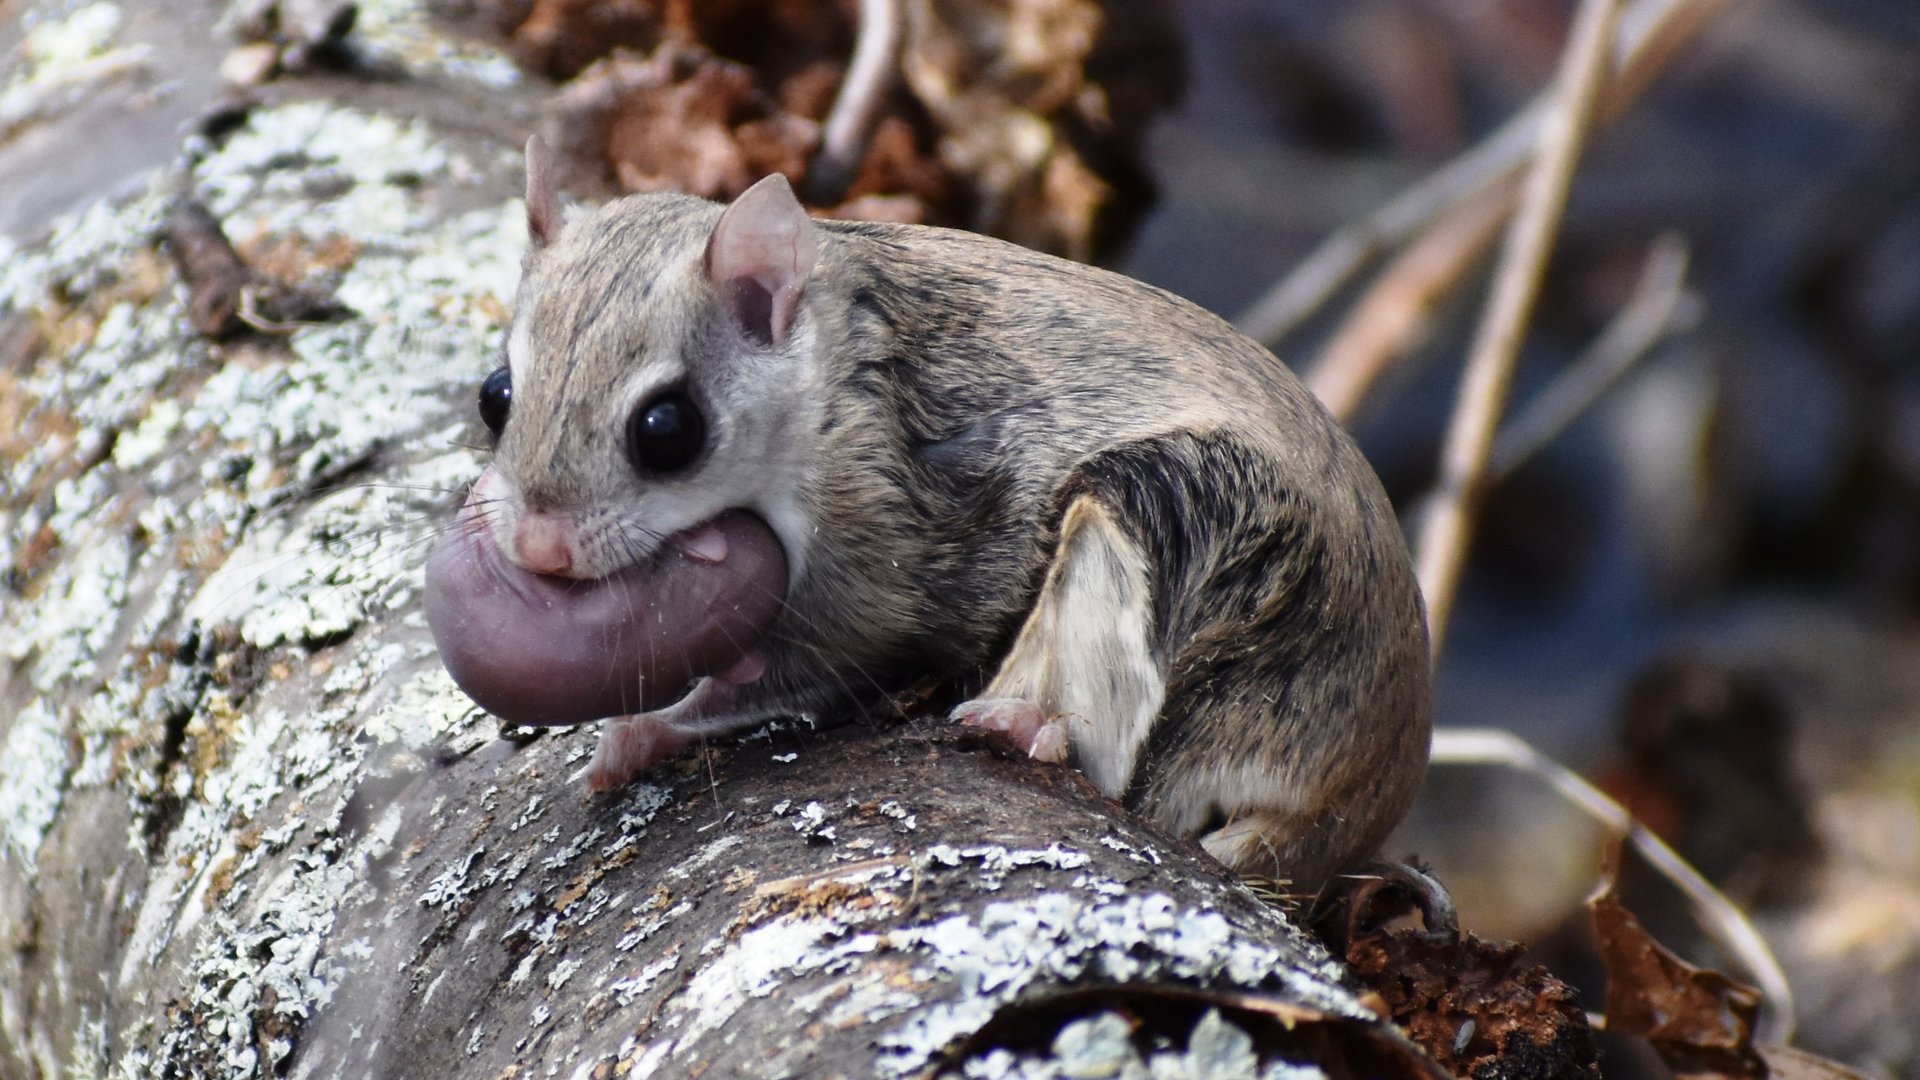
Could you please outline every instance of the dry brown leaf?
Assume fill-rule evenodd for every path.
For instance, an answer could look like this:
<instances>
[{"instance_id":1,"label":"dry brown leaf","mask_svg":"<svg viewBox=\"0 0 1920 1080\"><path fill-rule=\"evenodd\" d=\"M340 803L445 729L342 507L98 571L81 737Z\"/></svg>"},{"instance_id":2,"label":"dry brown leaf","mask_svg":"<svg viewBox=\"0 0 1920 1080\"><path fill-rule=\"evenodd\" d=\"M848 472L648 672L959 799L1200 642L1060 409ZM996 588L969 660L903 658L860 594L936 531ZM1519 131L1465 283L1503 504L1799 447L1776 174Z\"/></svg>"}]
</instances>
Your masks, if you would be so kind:
<instances>
[{"instance_id":1,"label":"dry brown leaf","mask_svg":"<svg viewBox=\"0 0 1920 1080\"><path fill-rule=\"evenodd\" d=\"M1052 114L1072 111L1084 95L1091 111L1104 113L1100 92L1086 84L1084 69L1104 19L1100 8L1089 0L923 0L912 5L902 66L906 82L940 127L940 159L970 180L976 196L972 228L1084 260L1092 257L1092 219L1108 191L1092 178L1063 139Z\"/></svg>"},{"instance_id":2,"label":"dry brown leaf","mask_svg":"<svg viewBox=\"0 0 1920 1080\"><path fill-rule=\"evenodd\" d=\"M533 0L522 21L510 30L509 45L517 61L529 69L559 79L571 78L616 48L650 50L660 41L664 31L661 5L653 0Z\"/></svg>"},{"instance_id":3,"label":"dry brown leaf","mask_svg":"<svg viewBox=\"0 0 1920 1080\"><path fill-rule=\"evenodd\" d=\"M1720 973L1689 964L1655 941L1617 895L1619 855L1617 847L1604 874L1602 887L1588 902L1598 947L1607 972L1606 1016L1609 1031L1643 1036L1679 1075L1764 1078L1768 1070L1752 1040L1762 998L1758 991Z\"/></svg>"},{"instance_id":4,"label":"dry brown leaf","mask_svg":"<svg viewBox=\"0 0 1920 1080\"><path fill-rule=\"evenodd\" d=\"M1653 939L1617 896L1619 853L1617 848L1609 860L1600 891L1588 902L1608 980L1606 1011L1609 1031L1644 1036L1677 1076L1694 1080L1769 1078L1776 1080L1861 1080L1859 1074L1833 1061L1789 1047L1754 1044L1754 1027L1762 997L1758 991L1718 973L1686 963Z\"/></svg>"},{"instance_id":5,"label":"dry brown leaf","mask_svg":"<svg viewBox=\"0 0 1920 1080\"><path fill-rule=\"evenodd\" d=\"M852 204L862 200L881 198L910 200L919 207L916 223L953 225L958 223L948 211L954 206L956 179L940 161L920 148L918 133L908 121L898 116L887 116L877 123L859 173L849 186L846 200L834 215L856 219L865 216L852 211Z\"/></svg>"},{"instance_id":6,"label":"dry brown leaf","mask_svg":"<svg viewBox=\"0 0 1920 1080\"><path fill-rule=\"evenodd\" d=\"M644 59L623 52L595 63L564 89L554 103L549 134L567 168L566 185L605 193L674 190L729 200L767 172L798 170L818 140L818 127L810 121L779 111L759 90L751 69L720 59L698 47L668 41Z\"/></svg>"}]
</instances>

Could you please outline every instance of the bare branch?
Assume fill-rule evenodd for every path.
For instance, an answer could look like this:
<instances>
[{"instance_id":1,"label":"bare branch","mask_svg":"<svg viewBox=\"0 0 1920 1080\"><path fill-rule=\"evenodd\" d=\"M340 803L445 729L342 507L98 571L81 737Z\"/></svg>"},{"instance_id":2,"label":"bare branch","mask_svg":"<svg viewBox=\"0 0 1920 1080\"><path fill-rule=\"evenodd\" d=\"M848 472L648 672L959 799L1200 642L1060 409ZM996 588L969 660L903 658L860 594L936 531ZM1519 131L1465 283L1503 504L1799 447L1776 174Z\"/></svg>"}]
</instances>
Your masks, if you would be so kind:
<instances>
[{"instance_id":1,"label":"bare branch","mask_svg":"<svg viewBox=\"0 0 1920 1080\"><path fill-rule=\"evenodd\" d=\"M1457 204L1516 176L1535 151L1552 93L1535 100L1485 140L1364 219L1336 232L1234 322L1248 336L1272 344L1294 330L1374 260L1403 244ZM1729 0L1635 0L1621 14L1613 49L1614 69L1598 114L1607 122L1619 116Z\"/></svg>"},{"instance_id":2,"label":"bare branch","mask_svg":"<svg viewBox=\"0 0 1920 1080\"><path fill-rule=\"evenodd\" d=\"M1440 655L1478 504L1486 484L1488 458L1520 345L1564 209L1565 199L1606 76L1619 0L1582 0L1555 84L1553 104L1541 133L1541 150L1526 181L1519 214L1510 230L1485 317L1471 351L1459 401L1442 452L1439 487L1423 521L1416 551L1417 570L1428 607L1430 636L1435 657Z\"/></svg>"},{"instance_id":3,"label":"bare branch","mask_svg":"<svg viewBox=\"0 0 1920 1080\"><path fill-rule=\"evenodd\" d=\"M805 190L810 201L821 205L839 202L857 175L882 104L894 81L903 29L902 0L861 0L859 35L841 87L823 127L822 143L810 164Z\"/></svg>"},{"instance_id":4,"label":"bare branch","mask_svg":"<svg viewBox=\"0 0 1920 1080\"><path fill-rule=\"evenodd\" d=\"M1492 481L1503 479L1557 437L1667 336L1697 318L1698 303L1689 303L1684 283L1690 253L1684 240L1676 234L1663 234L1654 244L1633 295L1598 338L1577 359L1500 431L1493 446L1488 471Z\"/></svg>"},{"instance_id":5,"label":"bare branch","mask_svg":"<svg viewBox=\"0 0 1920 1080\"><path fill-rule=\"evenodd\" d=\"M1421 344L1435 309L1478 264L1490 249L1508 215L1517 192L1512 183L1499 183L1474 193L1448 209L1376 279L1365 295L1350 308L1343 322L1306 376L1309 386L1333 416L1343 424L1350 424L1374 382L1396 361Z\"/></svg>"},{"instance_id":6,"label":"bare branch","mask_svg":"<svg viewBox=\"0 0 1920 1080\"><path fill-rule=\"evenodd\" d=\"M1398 246L1459 203L1515 176L1536 142L1543 102L1535 102L1482 142L1361 221L1340 229L1234 322L1243 334L1271 344L1294 330L1375 259Z\"/></svg>"}]
</instances>

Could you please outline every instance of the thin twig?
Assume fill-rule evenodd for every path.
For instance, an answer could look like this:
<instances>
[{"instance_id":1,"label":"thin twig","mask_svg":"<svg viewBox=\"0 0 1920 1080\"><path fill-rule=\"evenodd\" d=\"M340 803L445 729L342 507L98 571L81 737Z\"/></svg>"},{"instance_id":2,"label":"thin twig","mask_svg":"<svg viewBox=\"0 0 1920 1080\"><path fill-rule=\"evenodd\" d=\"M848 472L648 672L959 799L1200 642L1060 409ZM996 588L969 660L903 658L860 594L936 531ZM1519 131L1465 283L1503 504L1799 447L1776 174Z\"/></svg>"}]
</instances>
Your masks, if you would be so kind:
<instances>
[{"instance_id":1,"label":"thin twig","mask_svg":"<svg viewBox=\"0 0 1920 1080\"><path fill-rule=\"evenodd\" d=\"M1654 244L1633 295L1584 353L1497 433L1487 471L1492 482L1504 479L1562 432L1663 340L1698 316L1698 303L1686 303L1685 279L1689 256L1686 242L1676 234L1663 234Z\"/></svg>"},{"instance_id":2,"label":"thin twig","mask_svg":"<svg viewBox=\"0 0 1920 1080\"><path fill-rule=\"evenodd\" d=\"M1272 345L1296 329L1375 259L1398 247L1458 203L1518 174L1535 151L1551 95L1543 95L1474 147L1365 218L1334 233L1234 322L1249 336ZM1599 115L1608 122L1622 113L1681 50L1730 0L1635 0L1621 14L1613 49L1614 69Z\"/></svg>"},{"instance_id":3,"label":"thin twig","mask_svg":"<svg viewBox=\"0 0 1920 1080\"><path fill-rule=\"evenodd\" d=\"M1442 728L1433 733L1431 761L1441 765L1504 765L1542 780L1565 800L1633 845L1646 862L1675 886L1686 899L1696 921L1720 947L1739 961L1770 1003L1759 1026L1759 1042L1784 1046L1792 1037L1796 1024L1795 1007L1787 976L1773 952L1746 914L1667 844L1616 801L1571 770L1543 754L1514 734L1496 729Z\"/></svg>"},{"instance_id":4,"label":"thin twig","mask_svg":"<svg viewBox=\"0 0 1920 1080\"><path fill-rule=\"evenodd\" d=\"M1495 184L1459 202L1439 217L1380 274L1364 296L1349 309L1341 324L1305 377L1310 388L1337 420L1350 425L1362 400L1382 373L1424 339L1434 309L1482 259L1500 233L1517 191L1513 184Z\"/></svg>"},{"instance_id":5,"label":"thin twig","mask_svg":"<svg viewBox=\"0 0 1920 1080\"><path fill-rule=\"evenodd\" d=\"M1442 451L1439 487L1426 512L1415 553L1418 575L1428 607L1429 630L1434 656L1440 656L1478 504L1485 487L1488 457L1522 340L1554 241L1570 184L1607 71L1619 0L1581 0L1556 81L1553 106L1542 129L1540 150L1525 182L1520 209L1507 238L1486 313L1469 356L1460 397Z\"/></svg>"},{"instance_id":6,"label":"thin twig","mask_svg":"<svg viewBox=\"0 0 1920 1080\"><path fill-rule=\"evenodd\" d=\"M1537 101L1511 119L1482 142L1362 220L1339 229L1234 322L1248 336L1271 345L1295 329L1376 258L1397 247L1454 205L1514 176L1527 159L1536 140L1543 103Z\"/></svg>"},{"instance_id":7,"label":"thin twig","mask_svg":"<svg viewBox=\"0 0 1920 1080\"><path fill-rule=\"evenodd\" d=\"M882 104L894 82L903 27L902 0L861 0L858 39L835 101L823 125L822 143L809 165L805 193L817 206L838 203L857 175Z\"/></svg>"}]
</instances>

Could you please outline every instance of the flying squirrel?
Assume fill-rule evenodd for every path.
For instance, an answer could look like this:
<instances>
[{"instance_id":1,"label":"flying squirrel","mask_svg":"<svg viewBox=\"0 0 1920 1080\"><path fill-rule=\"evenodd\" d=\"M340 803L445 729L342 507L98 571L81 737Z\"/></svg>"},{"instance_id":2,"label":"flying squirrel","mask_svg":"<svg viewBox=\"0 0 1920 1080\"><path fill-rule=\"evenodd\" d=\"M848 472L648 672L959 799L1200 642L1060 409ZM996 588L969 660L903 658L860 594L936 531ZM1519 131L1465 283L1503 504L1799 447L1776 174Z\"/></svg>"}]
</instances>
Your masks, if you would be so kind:
<instances>
[{"instance_id":1,"label":"flying squirrel","mask_svg":"<svg viewBox=\"0 0 1920 1080\"><path fill-rule=\"evenodd\" d=\"M1104 793L1198 843L1228 866L1311 889L1371 855L1406 811L1423 777L1430 733L1430 675L1424 611L1403 536L1378 480L1351 440L1275 356L1196 305L1129 278L959 230L810 219L781 175L768 176L726 206L675 193L630 196L564 220L539 140L528 143L529 244L502 366L482 381L478 404L496 451L428 565L427 609L445 664L480 705L516 724L570 724L610 716L586 777L596 791L617 786L699 738L750 728L769 718L848 710L932 674L982 688L953 717L1004 732L1035 757L1074 764Z\"/></svg>"}]
</instances>

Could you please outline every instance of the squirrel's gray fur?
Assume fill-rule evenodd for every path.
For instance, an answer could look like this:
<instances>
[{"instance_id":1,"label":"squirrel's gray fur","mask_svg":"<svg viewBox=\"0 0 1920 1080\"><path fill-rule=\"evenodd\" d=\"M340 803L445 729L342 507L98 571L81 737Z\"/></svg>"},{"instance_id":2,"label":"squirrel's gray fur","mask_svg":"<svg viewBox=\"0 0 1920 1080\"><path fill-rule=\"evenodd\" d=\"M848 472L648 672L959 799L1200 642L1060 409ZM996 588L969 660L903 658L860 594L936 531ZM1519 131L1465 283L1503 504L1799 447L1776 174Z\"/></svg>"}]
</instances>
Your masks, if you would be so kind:
<instances>
[{"instance_id":1,"label":"squirrel's gray fur","mask_svg":"<svg viewBox=\"0 0 1920 1080\"><path fill-rule=\"evenodd\" d=\"M787 547L793 570L785 609L766 637L766 671L718 714L675 717L687 731L726 731L763 716L837 710L928 676L988 678L1010 653L1025 656L1022 676L1003 669L996 686L1032 690L1048 679L1080 680L1077 701L1109 692L1153 710L1088 761L1086 732L1070 729L1067 749L1112 796L1206 845L1238 868L1312 886L1373 852L1406 809L1423 776L1430 726L1428 653L1422 605L1402 534L1380 485L1359 451L1289 370L1222 320L1173 295L1124 277L964 232L897 225L814 221L816 255L787 334L772 333L749 361L713 362L743 348L737 317L702 265L724 207L691 197L649 194L579 214L528 259L510 352L516 371L514 410L498 463L524 502L589 507L606 494L642 369L649 387L679 379L712 413L720 445L740 448L743 459L655 495L657 532L683 527L728 499L762 514ZM1060 619L1131 601L1139 615L1114 612L1079 629L1123 654L1129 617L1140 625L1143 670L1041 672L1057 650L1035 609L1043 590L1062 599ZM1087 560L1105 560L1078 578L1063 567L1062 522L1075 506ZM1073 721L1087 728L1130 721L1091 715ZM672 521L673 498L699 503Z\"/></svg>"}]
</instances>

